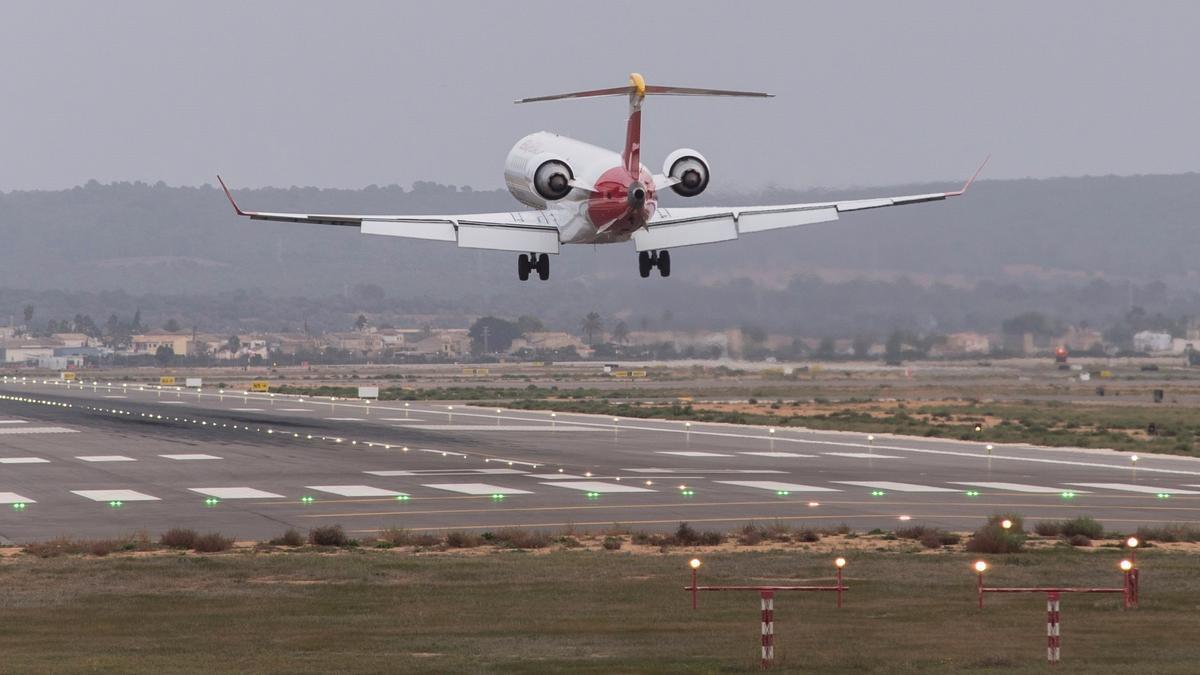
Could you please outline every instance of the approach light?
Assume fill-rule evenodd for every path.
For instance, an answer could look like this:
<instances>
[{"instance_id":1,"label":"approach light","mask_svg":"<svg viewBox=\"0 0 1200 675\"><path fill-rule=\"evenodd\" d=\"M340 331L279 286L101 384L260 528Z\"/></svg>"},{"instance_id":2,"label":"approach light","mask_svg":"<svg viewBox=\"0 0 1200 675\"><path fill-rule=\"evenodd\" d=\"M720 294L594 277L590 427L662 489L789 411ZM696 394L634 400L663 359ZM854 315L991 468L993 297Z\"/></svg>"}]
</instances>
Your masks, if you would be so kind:
<instances>
[{"instance_id":1,"label":"approach light","mask_svg":"<svg viewBox=\"0 0 1200 675\"><path fill-rule=\"evenodd\" d=\"M840 569L846 565L846 559L842 557L837 557L834 562L835 566Z\"/></svg>"},{"instance_id":2,"label":"approach light","mask_svg":"<svg viewBox=\"0 0 1200 675\"><path fill-rule=\"evenodd\" d=\"M703 563L698 558L694 558L689 561L689 566L694 570L699 568Z\"/></svg>"},{"instance_id":3,"label":"approach light","mask_svg":"<svg viewBox=\"0 0 1200 675\"><path fill-rule=\"evenodd\" d=\"M1130 548L1134 548L1138 547L1140 543L1137 537L1130 537L1125 541L1126 545Z\"/></svg>"},{"instance_id":4,"label":"approach light","mask_svg":"<svg viewBox=\"0 0 1200 675\"><path fill-rule=\"evenodd\" d=\"M1010 519L1003 519L1000 524L1003 529L1008 530L1012 527L1013 523Z\"/></svg>"},{"instance_id":5,"label":"approach light","mask_svg":"<svg viewBox=\"0 0 1200 675\"><path fill-rule=\"evenodd\" d=\"M982 574L987 570L988 566L986 562L982 560L974 562L974 568L978 574Z\"/></svg>"},{"instance_id":6,"label":"approach light","mask_svg":"<svg viewBox=\"0 0 1200 675\"><path fill-rule=\"evenodd\" d=\"M1120 569L1125 572L1127 572L1131 570L1133 566L1130 560L1122 560L1119 564Z\"/></svg>"},{"instance_id":7,"label":"approach light","mask_svg":"<svg viewBox=\"0 0 1200 675\"><path fill-rule=\"evenodd\" d=\"M911 520L911 516L907 515L902 515L897 518L901 521L905 521L906 522Z\"/></svg>"},{"instance_id":8,"label":"approach light","mask_svg":"<svg viewBox=\"0 0 1200 675\"><path fill-rule=\"evenodd\" d=\"M815 501L811 501L806 505L809 507L819 507L820 503Z\"/></svg>"}]
</instances>

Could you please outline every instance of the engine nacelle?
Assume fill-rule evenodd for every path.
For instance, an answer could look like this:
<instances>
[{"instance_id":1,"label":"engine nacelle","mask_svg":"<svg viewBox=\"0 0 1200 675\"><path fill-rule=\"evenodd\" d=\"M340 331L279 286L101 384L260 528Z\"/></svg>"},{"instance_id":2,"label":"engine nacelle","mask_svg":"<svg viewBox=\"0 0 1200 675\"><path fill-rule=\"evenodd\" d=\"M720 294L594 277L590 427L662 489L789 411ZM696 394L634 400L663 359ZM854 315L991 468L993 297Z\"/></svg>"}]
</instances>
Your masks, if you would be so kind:
<instances>
[{"instance_id":1,"label":"engine nacelle","mask_svg":"<svg viewBox=\"0 0 1200 675\"><path fill-rule=\"evenodd\" d=\"M586 197L586 193L574 189L572 184L576 179L590 180L589 176L579 175L581 171L586 173L593 167L619 164L620 158L610 152L573 139L546 132L536 132L520 140L510 151L505 164L505 179L507 187L516 199L522 203L537 209L547 208L551 203L566 199L577 199Z\"/></svg>"},{"instance_id":2,"label":"engine nacelle","mask_svg":"<svg viewBox=\"0 0 1200 675\"><path fill-rule=\"evenodd\" d=\"M533 173L530 183L537 194L547 201L557 201L567 196L572 189L571 182L574 176L570 167L561 159L551 158L539 163Z\"/></svg>"},{"instance_id":3,"label":"engine nacelle","mask_svg":"<svg viewBox=\"0 0 1200 675\"><path fill-rule=\"evenodd\" d=\"M663 169L663 174L679 181L670 187L676 194L686 197L693 197L702 193L708 185L710 176L708 163L700 153L692 149L684 148L670 153L664 162Z\"/></svg>"}]
</instances>

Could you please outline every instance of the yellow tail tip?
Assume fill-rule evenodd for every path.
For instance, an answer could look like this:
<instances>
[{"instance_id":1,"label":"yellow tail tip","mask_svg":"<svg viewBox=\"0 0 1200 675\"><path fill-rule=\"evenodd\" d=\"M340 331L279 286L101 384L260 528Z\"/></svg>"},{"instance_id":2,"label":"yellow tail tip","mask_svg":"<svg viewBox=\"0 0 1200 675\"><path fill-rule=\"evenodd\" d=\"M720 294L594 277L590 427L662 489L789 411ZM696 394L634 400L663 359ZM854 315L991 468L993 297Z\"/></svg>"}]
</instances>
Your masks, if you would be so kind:
<instances>
[{"instance_id":1,"label":"yellow tail tip","mask_svg":"<svg viewBox=\"0 0 1200 675\"><path fill-rule=\"evenodd\" d=\"M645 96L646 86L645 81L642 75L638 73L631 73L629 77L631 85L634 87L639 96Z\"/></svg>"}]
</instances>

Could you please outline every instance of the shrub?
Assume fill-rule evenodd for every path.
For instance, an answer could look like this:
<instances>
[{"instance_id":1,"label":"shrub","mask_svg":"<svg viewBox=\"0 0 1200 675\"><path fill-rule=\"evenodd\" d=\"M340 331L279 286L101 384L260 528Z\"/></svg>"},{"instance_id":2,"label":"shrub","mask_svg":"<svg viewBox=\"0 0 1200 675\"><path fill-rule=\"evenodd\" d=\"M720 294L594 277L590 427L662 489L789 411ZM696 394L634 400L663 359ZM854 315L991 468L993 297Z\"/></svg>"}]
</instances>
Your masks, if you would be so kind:
<instances>
[{"instance_id":1,"label":"shrub","mask_svg":"<svg viewBox=\"0 0 1200 675\"><path fill-rule=\"evenodd\" d=\"M1023 547L1025 536L1015 525L1009 530L1005 530L999 523L989 519L988 523L976 530L965 546L968 551L978 553L1003 554L1019 552Z\"/></svg>"},{"instance_id":2,"label":"shrub","mask_svg":"<svg viewBox=\"0 0 1200 675\"><path fill-rule=\"evenodd\" d=\"M102 557L108 555L116 548L113 541L109 540L96 540L89 543L88 552L92 555Z\"/></svg>"},{"instance_id":3,"label":"shrub","mask_svg":"<svg viewBox=\"0 0 1200 675\"><path fill-rule=\"evenodd\" d=\"M305 542L303 536L294 528L289 528L280 536L269 541L270 544L277 546L284 546L295 547L302 546Z\"/></svg>"},{"instance_id":4,"label":"shrub","mask_svg":"<svg viewBox=\"0 0 1200 675\"><path fill-rule=\"evenodd\" d=\"M459 531L454 531L446 533L444 542L449 548L473 548L483 545L484 541L482 537L477 534Z\"/></svg>"},{"instance_id":5,"label":"shrub","mask_svg":"<svg viewBox=\"0 0 1200 675\"><path fill-rule=\"evenodd\" d=\"M1039 521L1034 525L1034 530L1037 535L1045 537L1056 537L1062 535L1062 523L1059 521Z\"/></svg>"},{"instance_id":6,"label":"shrub","mask_svg":"<svg viewBox=\"0 0 1200 675\"><path fill-rule=\"evenodd\" d=\"M652 542L650 533L643 531L638 531L631 534L631 543L638 545L650 545Z\"/></svg>"},{"instance_id":7,"label":"shrub","mask_svg":"<svg viewBox=\"0 0 1200 675\"><path fill-rule=\"evenodd\" d=\"M311 544L319 546L344 546L349 542L341 525L331 525L314 528L309 531L308 541Z\"/></svg>"},{"instance_id":8,"label":"shrub","mask_svg":"<svg viewBox=\"0 0 1200 675\"><path fill-rule=\"evenodd\" d=\"M503 528L495 534L495 539L498 544L520 549L539 549L548 546L551 542L551 537L546 532L525 530L518 528Z\"/></svg>"},{"instance_id":9,"label":"shrub","mask_svg":"<svg viewBox=\"0 0 1200 675\"><path fill-rule=\"evenodd\" d=\"M1200 527L1186 523L1176 523L1154 528L1146 527L1140 527L1136 532L1136 536L1143 542L1155 541L1163 543L1186 542L1195 542L1200 541Z\"/></svg>"},{"instance_id":10,"label":"shrub","mask_svg":"<svg viewBox=\"0 0 1200 675\"><path fill-rule=\"evenodd\" d=\"M409 530L398 528L390 528L381 532L378 539L385 542L393 546L407 546L428 547L435 546L441 543L441 538L433 534L427 533L415 533Z\"/></svg>"},{"instance_id":11,"label":"shrub","mask_svg":"<svg viewBox=\"0 0 1200 675\"><path fill-rule=\"evenodd\" d=\"M813 543L820 541L820 535L817 531L810 529L805 529L799 533L798 538L801 542Z\"/></svg>"},{"instance_id":12,"label":"shrub","mask_svg":"<svg viewBox=\"0 0 1200 675\"><path fill-rule=\"evenodd\" d=\"M558 537L557 542L558 543L565 548L577 548L582 547L582 543L574 536L565 535Z\"/></svg>"},{"instance_id":13,"label":"shrub","mask_svg":"<svg viewBox=\"0 0 1200 675\"><path fill-rule=\"evenodd\" d=\"M1069 536L1067 540L1070 545L1076 547L1090 547L1092 544L1092 539L1085 535L1077 533Z\"/></svg>"},{"instance_id":14,"label":"shrub","mask_svg":"<svg viewBox=\"0 0 1200 675\"><path fill-rule=\"evenodd\" d=\"M752 546L761 543L764 537L761 529L757 526L753 524L747 524L736 534L737 542L741 545Z\"/></svg>"},{"instance_id":15,"label":"shrub","mask_svg":"<svg viewBox=\"0 0 1200 675\"><path fill-rule=\"evenodd\" d=\"M998 513L989 517L987 523L990 525L996 525L999 529L1001 524L1005 519L1011 521L1011 525L1009 532L1023 535L1025 531L1023 518L1020 514L1010 513Z\"/></svg>"},{"instance_id":16,"label":"shrub","mask_svg":"<svg viewBox=\"0 0 1200 675\"><path fill-rule=\"evenodd\" d=\"M605 537L602 543L603 548L606 550L618 550L622 547L622 542L620 538L612 535Z\"/></svg>"},{"instance_id":17,"label":"shrub","mask_svg":"<svg viewBox=\"0 0 1200 675\"><path fill-rule=\"evenodd\" d=\"M674 543L685 546L698 545L700 538L700 534L686 522L681 522L674 534Z\"/></svg>"},{"instance_id":18,"label":"shrub","mask_svg":"<svg viewBox=\"0 0 1200 675\"><path fill-rule=\"evenodd\" d=\"M206 553L219 552L228 550L233 547L234 539L226 537L216 532L211 532L194 537L193 547L196 552Z\"/></svg>"},{"instance_id":19,"label":"shrub","mask_svg":"<svg viewBox=\"0 0 1200 675\"><path fill-rule=\"evenodd\" d=\"M193 530L184 528L172 528L163 533L160 537L160 544L169 548L184 549L188 549L192 548L198 534Z\"/></svg>"},{"instance_id":20,"label":"shrub","mask_svg":"<svg viewBox=\"0 0 1200 675\"><path fill-rule=\"evenodd\" d=\"M1066 520L1061 523L1061 533L1064 537L1071 538L1077 535L1083 535L1090 539L1099 539L1103 537L1104 533L1103 526L1097 521L1089 516L1083 516L1070 520Z\"/></svg>"}]
</instances>

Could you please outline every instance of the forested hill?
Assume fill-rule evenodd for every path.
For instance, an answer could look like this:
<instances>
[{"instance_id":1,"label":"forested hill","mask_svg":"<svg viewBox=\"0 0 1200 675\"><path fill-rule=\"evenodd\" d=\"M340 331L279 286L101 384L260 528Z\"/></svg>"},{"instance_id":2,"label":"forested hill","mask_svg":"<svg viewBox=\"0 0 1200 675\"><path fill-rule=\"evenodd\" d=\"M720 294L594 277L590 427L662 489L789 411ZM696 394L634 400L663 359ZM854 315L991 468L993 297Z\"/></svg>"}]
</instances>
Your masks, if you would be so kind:
<instances>
[{"instance_id":1,"label":"forested hill","mask_svg":"<svg viewBox=\"0 0 1200 675\"><path fill-rule=\"evenodd\" d=\"M94 182L71 190L0 193L0 286L35 289L91 290L122 289L131 293L203 293L254 287L271 294L331 294L359 283L378 283L392 296L422 296L431 300L525 293L535 299L547 286L516 281L515 254L459 251L452 245L361 235L349 228L252 222L235 217L218 189L127 183L103 185ZM815 271L826 275L1010 281L1057 278L1082 282L1091 277L1161 279L1173 286L1194 282L1200 256L1200 174L979 181L965 197L945 202L844 215L841 221L790 231L751 235L737 242L678 250L672 278L654 284L704 285L744 277L781 285L794 276ZM492 211L518 208L506 191L481 191L422 183L409 188L372 186L361 190L269 189L235 191L244 208L337 213L438 213ZM569 247L551 263L554 280L581 293L636 293L639 288L633 247L629 246ZM709 194L689 204L783 203L939 191L955 187L939 184L828 191L767 190L757 194Z\"/></svg>"}]
</instances>

